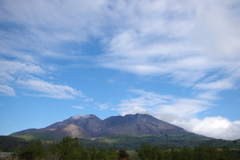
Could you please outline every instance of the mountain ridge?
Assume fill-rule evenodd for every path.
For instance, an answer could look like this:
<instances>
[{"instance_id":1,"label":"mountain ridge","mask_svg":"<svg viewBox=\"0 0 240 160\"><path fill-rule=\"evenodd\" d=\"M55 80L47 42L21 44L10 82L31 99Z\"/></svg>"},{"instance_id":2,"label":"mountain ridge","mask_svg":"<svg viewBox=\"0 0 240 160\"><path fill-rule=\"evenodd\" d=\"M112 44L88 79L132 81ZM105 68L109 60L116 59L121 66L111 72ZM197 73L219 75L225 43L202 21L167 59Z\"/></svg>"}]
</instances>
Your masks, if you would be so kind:
<instances>
[{"instance_id":1,"label":"mountain ridge","mask_svg":"<svg viewBox=\"0 0 240 160\"><path fill-rule=\"evenodd\" d=\"M179 134L188 133L183 128L176 126L158 119L150 115L146 114L136 114L134 115L130 114L123 116L112 116L107 118L103 120L92 114L87 115L76 115L62 121L54 123L44 128L36 129L28 129L10 134L14 136L17 135L40 134L46 134L51 135L56 138L60 139L65 136L78 137L78 138L95 137L99 137L107 135L122 135L126 134L139 135L146 135L163 136L167 134Z\"/></svg>"}]
</instances>

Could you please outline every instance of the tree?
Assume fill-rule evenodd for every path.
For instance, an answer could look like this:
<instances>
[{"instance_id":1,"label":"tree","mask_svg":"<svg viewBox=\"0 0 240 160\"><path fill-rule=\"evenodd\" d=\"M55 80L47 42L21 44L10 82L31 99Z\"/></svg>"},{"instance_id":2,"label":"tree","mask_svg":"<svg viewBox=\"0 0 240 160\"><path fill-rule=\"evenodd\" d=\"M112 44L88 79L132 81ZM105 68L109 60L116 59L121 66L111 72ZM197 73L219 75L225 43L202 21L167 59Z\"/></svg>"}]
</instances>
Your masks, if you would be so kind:
<instances>
[{"instance_id":1,"label":"tree","mask_svg":"<svg viewBox=\"0 0 240 160\"><path fill-rule=\"evenodd\" d=\"M110 160L115 160L117 157L117 149L114 147L112 147L108 149L108 155Z\"/></svg>"},{"instance_id":2,"label":"tree","mask_svg":"<svg viewBox=\"0 0 240 160\"><path fill-rule=\"evenodd\" d=\"M97 160L97 150L95 144L93 147L92 145L92 149L91 147L88 151L90 155L90 159L93 160Z\"/></svg>"},{"instance_id":3,"label":"tree","mask_svg":"<svg viewBox=\"0 0 240 160\"><path fill-rule=\"evenodd\" d=\"M183 148L179 148L178 151L179 152L178 157L179 155L178 159L185 160L192 160L193 158L193 150L191 148L184 146Z\"/></svg>"},{"instance_id":4,"label":"tree","mask_svg":"<svg viewBox=\"0 0 240 160\"><path fill-rule=\"evenodd\" d=\"M100 147L97 154L97 160L110 160L108 156L108 152L105 148L101 147Z\"/></svg>"},{"instance_id":5,"label":"tree","mask_svg":"<svg viewBox=\"0 0 240 160\"><path fill-rule=\"evenodd\" d=\"M127 153L125 149L120 149L118 152L118 160L127 160L129 158L129 154Z\"/></svg>"},{"instance_id":6,"label":"tree","mask_svg":"<svg viewBox=\"0 0 240 160\"><path fill-rule=\"evenodd\" d=\"M197 160L211 160L218 159L218 153L219 153L216 147L208 145L202 145L200 146L196 146L193 151L194 159Z\"/></svg>"},{"instance_id":7,"label":"tree","mask_svg":"<svg viewBox=\"0 0 240 160\"><path fill-rule=\"evenodd\" d=\"M231 149L225 146L223 146L221 151L220 154L219 158L220 156L219 160L235 160L240 159L238 156L239 155L235 152L230 150Z\"/></svg>"},{"instance_id":8,"label":"tree","mask_svg":"<svg viewBox=\"0 0 240 160\"><path fill-rule=\"evenodd\" d=\"M80 160L90 160L90 155L88 151L83 147L82 143L79 142L77 138L65 137L59 142L60 143L54 144L50 147L50 151L55 154L59 156L60 158L60 160L71 160L75 159Z\"/></svg>"},{"instance_id":9,"label":"tree","mask_svg":"<svg viewBox=\"0 0 240 160\"><path fill-rule=\"evenodd\" d=\"M140 145L140 149L137 149L136 151L138 154L139 159L142 160L156 160L160 158L162 154L162 153L159 147L157 146L153 146L153 147L148 143L144 143Z\"/></svg>"},{"instance_id":10,"label":"tree","mask_svg":"<svg viewBox=\"0 0 240 160\"><path fill-rule=\"evenodd\" d=\"M31 141L26 148L24 148L21 152L20 150L19 156L18 154L19 159L28 160L39 160L43 158L44 158L46 151L40 140L36 141Z\"/></svg>"}]
</instances>

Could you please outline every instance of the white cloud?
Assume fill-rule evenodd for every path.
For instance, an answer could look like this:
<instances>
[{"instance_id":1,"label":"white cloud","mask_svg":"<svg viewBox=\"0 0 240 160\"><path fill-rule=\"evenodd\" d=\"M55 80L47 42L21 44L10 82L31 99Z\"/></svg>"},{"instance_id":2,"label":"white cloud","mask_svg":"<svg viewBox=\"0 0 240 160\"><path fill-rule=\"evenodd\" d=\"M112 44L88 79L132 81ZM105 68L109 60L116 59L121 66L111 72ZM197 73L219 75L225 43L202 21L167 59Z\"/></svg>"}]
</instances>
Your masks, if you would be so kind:
<instances>
[{"instance_id":1,"label":"white cloud","mask_svg":"<svg viewBox=\"0 0 240 160\"><path fill-rule=\"evenodd\" d=\"M165 104L160 105L159 108L159 112L162 113L168 113L178 115L181 117L187 116L191 116L195 115L200 112L204 111L208 108L204 106L210 106L211 104L206 101L202 100L194 99L190 99L176 98L172 100L173 102L169 104L163 105Z\"/></svg>"},{"instance_id":2,"label":"white cloud","mask_svg":"<svg viewBox=\"0 0 240 160\"><path fill-rule=\"evenodd\" d=\"M117 105L120 107L114 110L118 110L123 114L144 113L157 113L166 114L164 113L170 114L177 115L180 117L190 117L195 115L200 112L204 111L209 108L208 107L212 105L212 104L207 101L199 99L193 99L179 98L171 96L163 95L159 95L154 93L148 92L141 90L129 90L139 95L139 97L135 98L123 99L119 105Z\"/></svg>"},{"instance_id":3,"label":"white cloud","mask_svg":"<svg viewBox=\"0 0 240 160\"><path fill-rule=\"evenodd\" d=\"M180 85L193 86L197 83L203 84L201 81L208 77L209 73L226 77L236 77L228 84L233 88L236 80L239 80L239 68L240 34L238 31L240 27L238 8L236 4L237 0L226 2L222 0L219 1L215 0L208 2L185 0L180 2L176 0L150 1L126 1L118 0L113 3L107 0L91 1L85 2L72 0L66 3L59 1L34 1L26 0L23 2L14 2L10 0L1 5L0 15L5 15L0 18L0 22L13 23L18 27L9 28L10 31L2 30L0 34L4 37L0 41L3 52L0 53L6 55L10 53L12 57L21 58L14 51L20 52L26 61L35 61L39 58L47 58L52 57L65 58L77 55L82 51L76 51L69 46L67 55L61 47L70 42L76 43L80 46L91 37L98 38L104 43L103 47L107 53L103 55L98 62L103 67L112 68L140 75L166 76L176 83L180 82ZM31 52L22 52L26 50ZM10 79L15 77L7 77Z\"/></svg>"},{"instance_id":4,"label":"white cloud","mask_svg":"<svg viewBox=\"0 0 240 160\"><path fill-rule=\"evenodd\" d=\"M112 68L140 75L168 76L172 81L188 86L193 86L197 83L203 81L211 75L223 76L224 78L235 77L228 82L222 89L234 88L235 81L239 80L239 76L237 77L236 71L239 70L240 50L240 35L239 33L240 23L238 19L239 14L234 13L234 8L229 6L233 5L236 1L227 2L227 3L217 1L205 2L198 2L187 0L183 2L174 1L135 1L121 2L117 1L117 5L113 6L114 17L117 20L125 23L119 24L119 30L109 40L109 50L107 54L103 55L100 63L103 67ZM218 88L220 84L213 84ZM122 14L122 10L127 11Z\"/></svg>"},{"instance_id":5,"label":"white cloud","mask_svg":"<svg viewBox=\"0 0 240 160\"><path fill-rule=\"evenodd\" d=\"M205 117L204 119L190 118L192 119L186 118L188 119L182 119L175 117L173 118L175 119L168 120L168 122L180 126L189 131L192 132L202 135L215 138L219 138L223 139L230 140L240 139L240 134L239 136L240 128L240 121L231 121L228 119L227 118L218 116L219 117ZM161 119L161 114L160 116L156 116L160 119Z\"/></svg>"},{"instance_id":6,"label":"white cloud","mask_svg":"<svg viewBox=\"0 0 240 160\"><path fill-rule=\"evenodd\" d=\"M94 103L98 106L96 108L99 110L104 110L108 109L111 105L111 103L104 103L102 104Z\"/></svg>"},{"instance_id":7,"label":"white cloud","mask_svg":"<svg viewBox=\"0 0 240 160\"><path fill-rule=\"evenodd\" d=\"M159 113L155 113L151 112L150 114L159 119L181 127L188 131L202 135L209 137L222 139L231 140L239 139L240 137L239 133L240 129L240 121L231 121L228 119L224 117L219 116L217 117L206 117L202 119L195 118L191 117L180 117L177 115L166 113L165 114Z\"/></svg>"},{"instance_id":8,"label":"white cloud","mask_svg":"<svg viewBox=\"0 0 240 160\"><path fill-rule=\"evenodd\" d=\"M199 93L196 95L197 98L202 99L210 100L214 100L219 98L217 95L218 91L209 91L205 92Z\"/></svg>"},{"instance_id":9,"label":"white cloud","mask_svg":"<svg viewBox=\"0 0 240 160\"><path fill-rule=\"evenodd\" d=\"M13 88L9 86L5 85L0 85L0 95L14 96L15 96L15 92Z\"/></svg>"},{"instance_id":10,"label":"white cloud","mask_svg":"<svg viewBox=\"0 0 240 160\"><path fill-rule=\"evenodd\" d=\"M5 23L12 24L12 23L17 27L7 28L11 31L6 34L3 29L2 37L3 37L0 41L0 43L5 44L2 47L9 51L14 49L18 50L20 48L34 51L34 53L42 53L46 55L46 48L49 52L47 53L55 53L51 51L56 51L56 46L59 46L59 51L63 42L76 42L78 43L86 41L90 35L96 36L102 34L101 27L106 20L103 18L105 13L104 10L107 6L104 0L94 1L94 3L91 1L86 2L82 1L71 0L66 3L61 1L49 1L45 0L41 1L37 0L35 1L25 0L21 2L19 1L11 1L11 0L0 4L0 14L5 16L0 16L0 21ZM69 49L68 53L69 57L71 52ZM25 52L25 55L32 55L31 53L29 54ZM16 56L13 53L12 56ZM54 54L50 54L50 58L51 56Z\"/></svg>"},{"instance_id":11,"label":"white cloud","mask_svg":"<svg viewBox=\"0 0 240 160\"><path fill-rule=\"evenodd\" d=\"M221 79L223 80L218 80L214 82L206 83L200 83L195 86L195 88L199 89L212 90L219 90L232 89L234 84L233 83L232 84L230 80L226 79Z\"/></svg>"},{"instance_id":12,"label":"white cloud","mask_svg":"<svg viewBox=\"0 0 240 160\"><path fill-rule=\"evenodd\" d=\"M84 107L80 106L72 106L73 108L80 109L84 109Z\"/></svg>"},{"instance_id":13,"label":"white cloud","mask_svg":"<svg viewBox=\"0 0 240 160\"><path fill-rule=\"evenodd\" d=\"M95 99L89 98L88 98L83 101L88 102L90 102L94 100Z\"/></svg>"},{"instance_id":14,"label":"white cloud","mask_svg":"<svg viewBox=\"0 0 240 160\"><path fill-rule=\"evenodd\" d=\"M83 96L82 92L68 86L64 85L57 85L49 83L39 79L29 79L27 80L18 80L17 83L18 84L21 86L33 91L36 91L37 93L36 95L39 96L44 97L48 97L60 99L71 99L79 97L83 97ZM39 91L41 94L38 93Z\"/></svg>"},{"instance_id":15,"label":"white cloud","mask_svg":"<svg viewBox=\"0 0 240 160\"><path fill-rule=\"evenodd\" d=\"M37 74L37 75L42 74L46 73L45 72L41 67L34 64L22 63L23 62L13 61L5 60L1 59L0 62L0 69L1 67L0 74L0 83L5 83L10 81L10 82L14 80L14 78L20 75Z\"/></svg>"}]
</instances>

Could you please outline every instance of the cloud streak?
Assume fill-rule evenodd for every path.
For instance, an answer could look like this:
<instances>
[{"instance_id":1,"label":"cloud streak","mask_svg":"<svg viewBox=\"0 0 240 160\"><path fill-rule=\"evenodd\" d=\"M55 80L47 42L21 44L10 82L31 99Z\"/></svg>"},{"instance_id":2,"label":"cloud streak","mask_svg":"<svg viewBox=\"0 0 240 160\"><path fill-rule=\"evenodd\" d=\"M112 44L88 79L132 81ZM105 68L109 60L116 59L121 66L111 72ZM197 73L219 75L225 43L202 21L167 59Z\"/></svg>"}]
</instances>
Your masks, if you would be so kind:
<instances>
[{"instance_id":1,"label":"cloud streak","mask_svg":"<svg viewBox=\"0 0 240 160\"><path fill-rule=\"evenodd\" d=\"M207 110L212 104L207 101L199 99L193 99L179 98L167 95L159 95L151 92L147 92L143 90L130 90L130 92L132 92L140 96L136 98L131 98L122 100L120 104L118 106L120 107L116 110L119 110L123 115L128 114L152 112L162 114L168 113L169 114L177 115L180 117L191 117L195 115L200 112Z\"/></svg>"},{"instance_id":2,"label":"cloud streak","mask_svg":"<svg viewBox=\"0 0 240 160\"><path fill-rule=\"evenodd\" d=\"M72 106L73 108L80 109L84 109L84 107L80 106Z\"/></svg>"},{"instance_id":3,"label":"cloud streak","mask_svg":"<svg viewBox=\"0 0 240 160\"><path fill-rule=\"evenodd\" d=\"M82 92L68 86L64 85L57 85L50 83L44 81L39 79L29 79L27 80L18 80L17 83L18 84L23 87L30 90L37 92L36 96L45 97L55 98L60 99L73 99L79 97L84 97Z\"/></svg>"},{"instance_id":4,"label":"cloud streak","mask_svg":"<svg viewBox=\"0 0 240 160\"><path fill-rule=\"evenodd\" d=\"M235 88L235 82L239 80L239 76L235 74L239 72L240 48L240 35L238 31L240 24L237 20L238 14L234 12L234 9L229 7L233 5L236 1L225 3L219 3L219 1L212 1L205 4L204 2L194 2L186 0L184 2L174 1L141 1L135 4L135 1L119 3L120 4L112 7L123 16L116 16L115 18L126 23L120 25L118 32L109 39L109 48L108 53L102 56L101 66L145 76L166 76L172 81L185 86L194 86L197 82L196 89L205 89L207 84L203 85L204 80L213 75L223 78L217 82L214 80L209 82L208 89L218 89L212 87L214 86L221 90ZM120 12L124 8L128 16Z\"/></svg>"},{"instance_id":5,"label":"cloud streak","mask_svg":"<svg viewBox=\"0 0 240 160\"><path fill-rule=\"evenodd\" d=\"M15 93L14 89L6 85L0 85L0 95L13 96L15 96Z\"/></svg>"}]
</instances>

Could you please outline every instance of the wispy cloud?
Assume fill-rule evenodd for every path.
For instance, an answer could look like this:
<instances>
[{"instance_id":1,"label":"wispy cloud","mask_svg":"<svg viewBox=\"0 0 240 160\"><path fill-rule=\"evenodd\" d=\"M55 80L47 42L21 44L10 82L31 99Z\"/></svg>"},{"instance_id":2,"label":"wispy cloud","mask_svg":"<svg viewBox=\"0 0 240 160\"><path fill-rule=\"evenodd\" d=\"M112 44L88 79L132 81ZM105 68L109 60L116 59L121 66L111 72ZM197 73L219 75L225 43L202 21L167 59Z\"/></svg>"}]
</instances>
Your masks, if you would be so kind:
<instances>
[{"instance_id":1,"label":"wispy cloud","mask_svg":"<svg viewBox=\"0 0 240 160\"><path fill-rule=\"evenodd\" d=\"M234 88L236 80L239 80L240 64L239 65L240 37L239 28L240 28L238 8L236 4L237 0L226 2L221 0L221 2L214 0L210 2L195 2L188 0L181 2L176 0L150 1L128 1L124 2L120 0L113 2L106 0L95 2L85 2L72 0L71 2L65 3L58 1L51 2L47 1L32 1L26 0L23 2L16 2L8 1L1 4L0 14L6 16L1 16L0 21L6 23L15 24L13 28L1 29L0 33L2 37L0 41L2 51L0 54L4 56L11 57L28 62L37 63L39 59L43 61L48 58L60 58L65 59L72 56L75 57L84 53L81 52L81 45L92 37L101 39L106 54L89 59L97 59L97 63L102 67L112 68L139 75L165 76L172 81L185 86L195 86L195 89L202 89L207 87L203 80L213 75L222 76L224 81L227 77L231 77L231 81L228 82L228 88ZM3 80L15 78L7 72L3 72L5 78ZM217 80L207 82L210 86ZM28 67L33 67L33 64L26 63ZM227 85L222 83L218 83L218 85ZM65 48L68 48L67 55Z\"/></svg>"},{"instance_id":2,"label":"wispy cloud","mask_svg":"<svg viewBox=\"0 0 240 160\"><path fill-rule=\"evenodd\" d=\"M94 104L98 107L94 107L99 110L104 110L109 109L109 108L111 105L111 103L107 102L109 103L104 103L98 104L100 103L96 103Z\"/></svg>"},{"instance_id":3,"label":"wispy cloud","mask_svg":"<svg viewBox=\"0 0 240 160\"><path fill-rule=\"evenodd\" d=\"M235 74L239 72L240 48L240 35L238 31L240 24L237 18L239 16L235 9L231 7L236 1L224 3L219 3L219 1L203 2L193 2L187 0L183 2L174 1L141 1L135 4L135 1L118 3L118 5L112 6L116 11L115 18L126 23L121 24L117 33L109 39L108 53L102 56L102 60L100 64L104 67L116 69L140 75L167 76L171 81L176 82L181 85L192 86L199 82L198 89L208 86L203 86L202 82L210 76L215 75L224 77L222 82L209 82L208 89L214 89L209 87L210 85L224 89L234 88L235 82L240 78ZM225 82L230 77L232 81ZM122 14L123 7L126 12Z\"/></svg>"},{"instance_id":4,"label":"wispy cloud","mask_svg":"<svg viewBox=\"0 0 240 160\"><path fill-rule=\"evenodd\" d=\"M14 80L17 76L25 74L34 74L38 75L40 74L44 74L45 72L40 66L33 64L29 63L25 63L17 61L12 61L1 59L0 60L0 69L1 67L0 74L0 82L2 83L6 83L10 81L10 82Z\"/></svg>"},{"instance_id":5,"label":"wispy cloud","mask_svg":"<svg viewBox=\"0 0 240 160\"><path fill-rule=\"evenodd\" d=\"M13 88L6 85L0 85L0 95L14 96L15 96L15 92Z\"/></svg>"},{"instance_id":6,"label":"wispy cloud","mask_svg":"<svg viewBox=\"0 0 240 160\"><path fill-rule=\"evenodd\" d=\"M84 107L80 106L72 106L73 108L80 109L84 109Z\"/></svg>"},{"instance_id":7,"label":"wispy cloud","mask_svg":"<svg viewBox=\"0 0 240 160\"><path fill-rule=\"evenodd\" d=\"M232 89L234 85L231 81L227 79L222 79L224 80L218 80L214 82L206 83L200 83L195 86L195 88L199 89L210 90L219 90Z\"/></svg>"},{"instance_id":8,"label":"wispy cloud","mask_svg":"<svg viewBox=\"0 0 240 160\"><path fill-rule=\"evenodd\" d=\"M105 1L100 1L93 3L91 1L87 2L73 0L70 2L66 3L59 1L32 1L26 0L23 2L15 2L9 1L5 2L1 2L0 14L5 16L0 16L0 21L10 24L15 24L15 27L8 28L8 32L4 30L1 32L3 36L0 43L4 44L3 47L6 51L12 53L11 56L18 56L12 51L21 49L21 51L26 50L32 52L22 52L23 55L38 58L42 55L52 57L61 57L64 49L63 42L81 44L79 43L84 42L92 35L101 35L101 27L105 19L103 19L104 9L106 5ZM70 44L68 52L68 57L73 55ZM38 57L33 55L37 53Z\"/></svg>"},{"instance_id":9,"label":"wispy cloud","mask_svg":"<svg viewBox=\"0 0 240 160\"><path fill-rule=\"evenodd\" d=\"M119 110L121 114L138 113L150 113L152 112L162 114L166 114L164 113L170 114L177 115L180 117L190 117L195 115L200 112L207 110L212 104L210 102L203 100L199 99L195 99L179 98L171 96L165 95L159 95L151 92L147 92L143 90L129 90L134 93L140 96L136 98L131 98L122 100L120 104L118 106L120 107L116 109Z\"/></svg>"},{"instance_id":10,"label":"wispy cloud","mask_svg":"<svg viewBox=\"0 0 240 160\"><path fill-rule=\"evenodd\" d=\"M88 102L94 101L94 99L92 98L88 98L83 101Z\"/></svg>"},{"instance_id":11,"label":"wispy cloud","mask_svg":"<svg viewBox=\"0 0 240 160\"><path fill-rule=\"evenodd\" d=\"M25 88L36 92L37 93L36 96L47 97L55 98L60 99L71 99L79 97L83 97L83 93L82 92L68 86L64 85L57 85L38 79L30 79L26 80L18 80L17 83L18 84L23 87L25 87Z\"/></svg>"}]
</instances>

